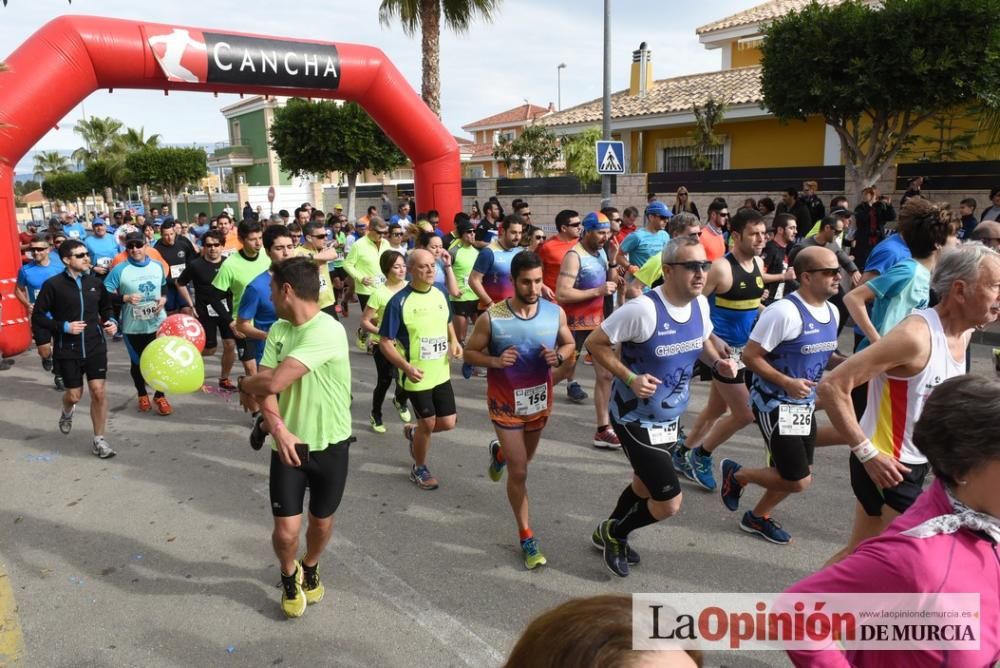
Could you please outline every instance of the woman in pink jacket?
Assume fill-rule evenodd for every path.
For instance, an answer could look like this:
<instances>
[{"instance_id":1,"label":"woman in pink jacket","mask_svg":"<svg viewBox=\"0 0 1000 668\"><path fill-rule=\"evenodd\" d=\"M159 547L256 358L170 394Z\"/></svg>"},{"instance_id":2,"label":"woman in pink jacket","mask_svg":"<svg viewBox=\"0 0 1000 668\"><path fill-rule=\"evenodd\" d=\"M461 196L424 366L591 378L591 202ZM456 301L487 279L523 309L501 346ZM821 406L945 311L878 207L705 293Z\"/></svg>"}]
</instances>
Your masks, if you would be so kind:
<instances>
[{"instance_id":1,"label":"woman in pink jacket","mask_svg":"<svg viewBox=\"0 0 1000 668\"><path fill-rule=\"evenodd\" d=\"M947 666L951 668L994 666L1000 659L1000 493L1000 381L967 375L947 380L934 389L913 432L913 444L926 455L936 479L917 501L879 536L862 542L852 555L789 588L789 593L980 593L980 650L868 651L862 650L788 651L796 666L822 667L847 666L904 666L908 668Z\"/></svg>"}]
</instances>

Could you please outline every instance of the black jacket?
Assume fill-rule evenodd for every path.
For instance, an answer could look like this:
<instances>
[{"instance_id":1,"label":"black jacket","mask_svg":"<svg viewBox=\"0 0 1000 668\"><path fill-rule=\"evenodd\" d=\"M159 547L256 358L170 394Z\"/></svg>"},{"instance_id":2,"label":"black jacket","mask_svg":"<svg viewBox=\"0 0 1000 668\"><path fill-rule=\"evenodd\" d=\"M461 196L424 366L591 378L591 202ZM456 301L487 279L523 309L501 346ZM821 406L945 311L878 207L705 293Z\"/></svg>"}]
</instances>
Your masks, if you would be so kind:
<instances>
[{"instance_id":1,"label":"black jacket","mask_svg":"<svg viewBox=\"0 0 1000 668\"><path fill-rule=\"evenodd\" d=\"M47 280L42 286L37 296L31 317L33 327L51 331L54 347L53 356L58 359L83 359L92 353L106 351L106 341L102 325L109 321L114 321L111 298L100 278L90 274L85 274L76 279L64 272ZM65 332L66 322L84 320L88 325L82 334L75 335Z\"/></svg>"}]
</instances>

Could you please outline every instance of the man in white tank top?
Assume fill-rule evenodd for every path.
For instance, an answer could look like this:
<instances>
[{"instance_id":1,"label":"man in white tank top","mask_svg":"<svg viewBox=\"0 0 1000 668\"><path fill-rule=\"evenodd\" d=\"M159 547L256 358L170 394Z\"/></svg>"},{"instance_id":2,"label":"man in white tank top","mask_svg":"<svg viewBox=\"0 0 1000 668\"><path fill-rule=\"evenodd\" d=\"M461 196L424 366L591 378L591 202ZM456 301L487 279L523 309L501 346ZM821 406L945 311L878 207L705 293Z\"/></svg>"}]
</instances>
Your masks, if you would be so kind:
<instances>
[{"instance_id":1,"label":"man in white tank top","mask_svg":"<svg viewBox=\"0 0 1000 668\"><path fill-rule=\"evenodd\" d=\"M942 254L932 278L931 287L942 299L935 308L915 311L876 343L852 357L822 379L818 387L819 400L842 440L851 446L850 468L852 488L857 499L854 526L847 546L831 558L829 564L840 560L864 540L879 535L892 520L907 509L919 495L928 470L927 459L912 445L912 430L932 389L948 378L965 374L965 352L974 329L996 320L1000 295L1000 254L979 244L968 244ZM868 381L867 405L860 422L856 419L850 395L852 389Z\"/></svg>"}]
</instances>

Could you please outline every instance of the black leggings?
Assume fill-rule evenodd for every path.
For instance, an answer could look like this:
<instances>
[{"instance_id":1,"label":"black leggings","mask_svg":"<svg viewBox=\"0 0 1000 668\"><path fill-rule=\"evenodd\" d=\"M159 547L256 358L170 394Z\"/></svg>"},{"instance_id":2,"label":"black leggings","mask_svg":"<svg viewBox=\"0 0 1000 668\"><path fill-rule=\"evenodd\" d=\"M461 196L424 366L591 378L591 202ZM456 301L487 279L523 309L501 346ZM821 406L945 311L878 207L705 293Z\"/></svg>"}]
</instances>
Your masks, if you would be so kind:
<instances>
[{"instance_id":1,"label":"black leggings","mask_svg":"<svg viewBox=\"0 0 1000 668\"><path fill-rule=\"evenodd\" d=\"M405 405L407 401L407 393L401 386L398 379L398 371L383 355L378 345L373 347L373 355L377 371L377 380L372 397L372 415L379 423L382 418L382 406L387 392L394 379L396 380L395 399L400 405Z\"/></svg>"},{"instance_id":2,"label":"black leggings","mask_svg":"<svg viewBox=\"0 0 1000 668\"><path fill-rule=\"evenodd\" d=\"M155 333L147 334L126 334L124 338L130 357L130 373L137 391L138 396L147 396L146 382L141 372L140 363L141 356L146 347L157 337ZM164 396L162 392L156 391L153 398L158 398Z\"/></svg>"}]
</instances>

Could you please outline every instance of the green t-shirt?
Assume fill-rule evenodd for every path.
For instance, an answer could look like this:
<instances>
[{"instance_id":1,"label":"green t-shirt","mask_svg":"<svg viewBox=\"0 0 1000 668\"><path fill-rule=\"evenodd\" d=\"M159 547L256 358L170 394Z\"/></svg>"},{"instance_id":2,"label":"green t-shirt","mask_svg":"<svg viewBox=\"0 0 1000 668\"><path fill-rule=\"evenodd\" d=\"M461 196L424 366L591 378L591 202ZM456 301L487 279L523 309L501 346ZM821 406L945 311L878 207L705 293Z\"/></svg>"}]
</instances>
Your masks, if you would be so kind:
<instances>
[{"instance_id":1,"label":"green t-shirt","mask_svg":"<svg viewBox=\"0 0 1000 668\"><path fill-rule=\"evenodd\" d=\"M458 297L450 297L451 301L471 301L478 300L477 296L469 285L469 278L479 253L478 249L472 245L464 247L459 244L452 247L450 251L454 276L461 292Z\"/></svg>"},{"instance_id":2,"label":"green t-shirt","mask_svg":"<svg viewBox=\"0 0 1000 668\"><path fill-rule=\"evenodd\" d=\"M308 372L279 394L278 403L282 419L289 430L309 446L310 451L323 451L330 445L344 441L351 436L351 375L347 337L343 326L326 313L320 312L310 320L297 327L287 320L279 319L270 329L261 363L261 367L276 368L286 357L292 357L308 368ZM276 448L272 438L272 450Z\"/></svg>"},{"instance_id":3,"label":"green t-shirt","mask_svg":"<svg viewBox=\"0 0 1000 668\"><path fill-rule=\"evenodd\" d=\"M373 308L376 312L376 324L380 324L384 316L385 308L389 301L395 294L386 284L382 284L371 294L365 308ZM375 344L379 342L381 338L378 334L369 334L370 341Z\"/></svg>"},{"instance_id":4,"label":"green t-shirt","mask_svg":"<svg viewBox=\"0 0 1000 668\"><path fill-rule=\"evenodd\" d=\"M334 268L342 267L345 259L344 252L344 248L346 240L346 234L343 232L339 232L334 239L334 246L338 254L338 258L331 263Z\"/></svg>"},{"instance_id":5,"label":"green t-shirt","mask_svg":"<svg viewBox=\"0 0 1000 668\"><path fill-rule=\"evenodd\" d=\"M233 306L232 313L237 313L239 309L239 304L246 287L259 275L270 268L271 263L270 258L261 251L253 260L247 259L241 250L231 255L223 261L212 283L213 287L225 292L231 292L233 300Z\"/></svg>"},{"instance_id":6,"label":"green t-shirt","mask_svg":"<svg viewBox=\"0 0 1000 668\"><path fill-rule=\"evenodd\" d=\"M635 274L635 278L643 283L647 288L652 286L654 282L663 278L662 262L660 253L655 253L654 256L649 258Z\"/></svg>"},{"instance_id":7,"label":"green t-shirt","mask_svg":"<svg viewBox=\"0 0 1000 668\"><path fill-rule=\"evenodd\" d=\"M432 389L450 380L449 343L449 324L451 320L450 305L443 291L431 286L424 292L417 291L409 284L388 300L380 326L380 336L393 340L400 354L412 365L422 370L423 374L421 381L414 383L400 371L400 379L403 389L410 391L420 391Z\"/></svg>"},{"instance_id":8,"label":"green t-shirt","mask_svg":"<svg viewBox=\"0 0 1000 668\"><path fill-rule=\"evenodd\" d=\"M320 285L318 304L321 309L329 306L333 304L335 300L333 287L327 267L327 263L317 263ZM312 258L315 252L302 246L295 248L295 255Z\"/></svg>"}]
</instances>

